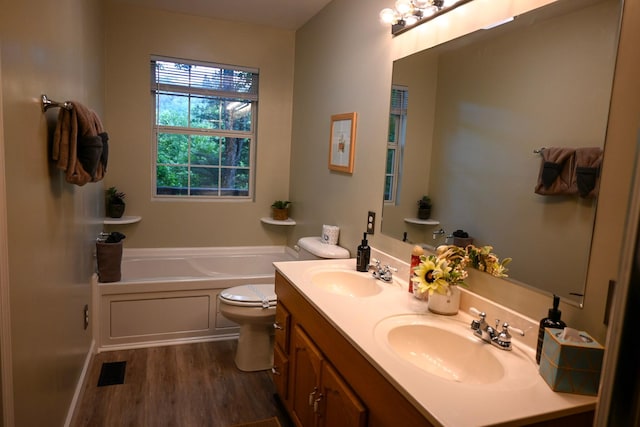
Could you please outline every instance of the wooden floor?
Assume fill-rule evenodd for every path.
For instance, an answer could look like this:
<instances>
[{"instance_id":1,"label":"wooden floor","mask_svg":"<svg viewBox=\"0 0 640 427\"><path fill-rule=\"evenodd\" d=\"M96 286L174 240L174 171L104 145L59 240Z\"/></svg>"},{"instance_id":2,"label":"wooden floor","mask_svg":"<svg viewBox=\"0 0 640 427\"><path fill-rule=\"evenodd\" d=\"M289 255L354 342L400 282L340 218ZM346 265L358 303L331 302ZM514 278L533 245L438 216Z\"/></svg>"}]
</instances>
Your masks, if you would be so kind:
<instances>
[{"instance_id":1,"label":"wooden floor","mask_svg":"<svg viewBox=\"0 0 640 427\"><path fill-rule=\"evenodd\" d=\"M122 426L141 427L160 427L164 426L189 427L227 427L235 424L251 422L277 416L283 427L289 427L290 423L275 397L275 390L270 371L253 372L249 373L238 370L233 361L237 340L221 341L99 353L95 357L88 372L84 391L71 424L72 427L118 427ZM103 362L127 361L124 384L97 387Z\"/></svg>"}]
</instances>

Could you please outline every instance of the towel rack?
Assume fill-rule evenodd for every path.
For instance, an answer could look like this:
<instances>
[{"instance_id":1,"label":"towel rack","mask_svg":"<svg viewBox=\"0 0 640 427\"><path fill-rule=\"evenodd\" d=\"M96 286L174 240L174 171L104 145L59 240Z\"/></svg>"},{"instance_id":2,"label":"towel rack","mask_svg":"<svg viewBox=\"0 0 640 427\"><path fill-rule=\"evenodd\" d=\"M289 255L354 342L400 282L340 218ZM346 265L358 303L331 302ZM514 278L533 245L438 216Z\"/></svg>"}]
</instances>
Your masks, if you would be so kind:
<instances>
[{"instance_id":1,"label":"towel rack","mask_svg":"<svg viewBox=\"0 0 640 427\"><path fill-rule=\"evenodd\" d=\"M42 107L42 111L45 112L50 108L63 108L69 110L73 109L73 105L70 101L60 102L54 101L49 98L44 93L41 97Z\"/></svg>"}]
</instances>

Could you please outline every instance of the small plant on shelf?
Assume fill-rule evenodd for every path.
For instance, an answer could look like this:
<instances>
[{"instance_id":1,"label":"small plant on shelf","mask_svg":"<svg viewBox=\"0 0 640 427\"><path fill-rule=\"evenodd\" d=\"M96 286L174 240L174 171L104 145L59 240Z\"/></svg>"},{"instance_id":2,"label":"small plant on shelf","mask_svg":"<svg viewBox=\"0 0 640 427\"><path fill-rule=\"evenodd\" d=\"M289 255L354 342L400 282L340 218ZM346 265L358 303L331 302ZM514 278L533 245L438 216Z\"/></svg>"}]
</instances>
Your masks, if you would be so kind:
<instances>
[{"instance_id":1,"label":"small plant on shelf","mask_svg":"<svg viewBox=\"0 0 640 427\"><path fill-rule=\"evenodd\" d=\"M288 220L288 210L291 203L290 201L277 200L271 205L272 209L272 216L274 220Z\"/></svg>"},{"instance_id":2,"label":"small plant on shelf","mask_svg":"<svg viewBox=\"0 0 640 427\"><path fill-rule=\"evenodd\" d=\"M125 192L118 191L116 187L109 187L105 192L106 198L105 203L107 216L113 218L122 218L125 208L125 204L124 200L126 196Z\"/></svg>"},{"instance_id":3,"label":"small plant on shelf","mask_svg":"<svg viewBox=\"0 0 640 427\"><path fill-rule=\"evenodd\" d=\"M418 201L418 217L419 219L423 219L425 220L430 218L431 213L432 203L430 197L426 195L425 195L420 199Z\"/></svg>"}]
</instances>

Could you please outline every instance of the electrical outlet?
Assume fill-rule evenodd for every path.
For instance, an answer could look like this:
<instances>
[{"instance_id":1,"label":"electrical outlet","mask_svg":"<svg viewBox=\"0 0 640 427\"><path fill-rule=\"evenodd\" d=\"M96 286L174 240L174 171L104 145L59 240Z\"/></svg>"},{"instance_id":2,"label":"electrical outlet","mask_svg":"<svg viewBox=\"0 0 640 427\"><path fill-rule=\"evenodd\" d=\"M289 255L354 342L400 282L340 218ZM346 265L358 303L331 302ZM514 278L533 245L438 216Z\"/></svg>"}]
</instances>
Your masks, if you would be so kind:
<instances>
[{"instance_id":1,"label":"electrical outlet","mask_svg":"<svg viewBox=\"0 0 640 427\"><path fill-rule=\"evenodd\" d=\"M83 310L84 316L84 327L85 331L88 327L89 325L89 309L88 305L85 305Z\"/></svg>"},{"instance_id":2,"label":"electrical outlet","mask_svg":"<svg viewBox=\"0 0 640 427\"><path fill-rule=\"evenodd\" d=\"M367 225L366 229L368 234L374 234L375 228L375 212L371 211L368 211Z\"/></svg>"}]
</instances>

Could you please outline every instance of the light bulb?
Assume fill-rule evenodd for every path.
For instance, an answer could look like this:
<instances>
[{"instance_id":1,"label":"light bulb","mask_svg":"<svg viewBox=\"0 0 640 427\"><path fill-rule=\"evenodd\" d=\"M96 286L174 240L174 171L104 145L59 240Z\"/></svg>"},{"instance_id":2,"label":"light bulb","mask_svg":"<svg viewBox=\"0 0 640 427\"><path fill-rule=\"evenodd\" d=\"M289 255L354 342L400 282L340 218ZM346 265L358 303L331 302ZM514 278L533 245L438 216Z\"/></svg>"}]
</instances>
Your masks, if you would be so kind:
<instances>
[{"instance_id":1,"label":"light bulb","mask_svg":"<svg viewBox=\"0 0 640 427\"><path fill-rule=\"evenodd\" d=\"M395 23L396 19L395 11L390 8L385 8L380 12L379 17L381 22L385 24L391 24Z\"/></svg>"},{"instance_id":2,"label":"light bulb","mask_svg":"<svg viewBox=\"0 0 640 427\"><path fill-rule=\"evenodd\" d=\"M404 18L406 25L407 26L411 26L417 23L418 21L418 17L414 15L410 15Z\"/></svg>"},{"instance_id":3,"label":"light bulb","mask_svg":"<svg viewBox=\"0 0 640 427\"><path fill-rule=\"evenodd\" d=\"M413 2L415 7L420 8L418 9L423 9L431 5L431 1L429 0L414 0Z\"/></svg>"},{"instance_id":4,"label":"light bulb","mask_svg":"<svg viewBox=\"0 0 640 427\"><path fill-rule=\"evenodd\" d=\"M397 0L395 4L395 7L397 11L400 15L404 15L410 12L412 8L412 6L410 0Z\"/></svg>"},{"instance_id":5,"label":"light bulb","mask_svg":"<svg viewBox=\"0 0 640 427\"><path fill-rule=\"evenodd\" d=\"M435 14L438 10L435 6L429 6L423 10L422 11L422 17L424 18L429 17Z\"/></svg>"}]
</instances>

